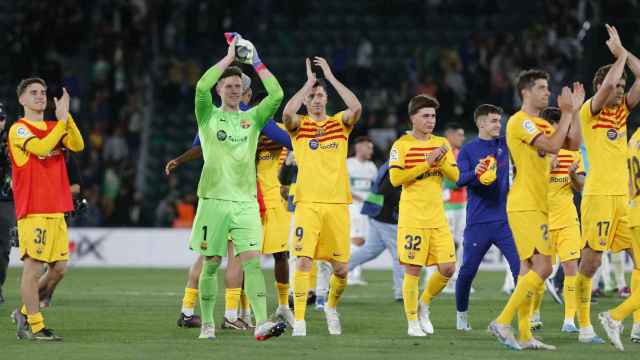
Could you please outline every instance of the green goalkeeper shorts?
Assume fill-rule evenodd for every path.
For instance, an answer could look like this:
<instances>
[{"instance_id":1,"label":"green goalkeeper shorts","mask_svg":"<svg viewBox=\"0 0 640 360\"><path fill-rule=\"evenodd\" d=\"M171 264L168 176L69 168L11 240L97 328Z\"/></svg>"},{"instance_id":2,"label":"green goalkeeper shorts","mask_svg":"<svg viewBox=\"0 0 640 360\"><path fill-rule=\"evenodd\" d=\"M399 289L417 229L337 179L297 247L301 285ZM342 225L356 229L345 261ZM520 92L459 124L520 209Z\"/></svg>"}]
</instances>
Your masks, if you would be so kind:
<instances>
[{"instance_id":1,"label":"green goalkeeper shorts","mask_svg":"<svg viewBox=\"0 0 640 360\"><path fill-rule=\"evenodd\" d=\"M224 200L200 198L192 229L189 245L192 250L204 256L219 256L223 257L227 255L227 242L230 238L233 243L235 255L249 251L260 251L261 247L262 229L257 201L249 202L239 202Z\"/></svg>"}]
</instances>

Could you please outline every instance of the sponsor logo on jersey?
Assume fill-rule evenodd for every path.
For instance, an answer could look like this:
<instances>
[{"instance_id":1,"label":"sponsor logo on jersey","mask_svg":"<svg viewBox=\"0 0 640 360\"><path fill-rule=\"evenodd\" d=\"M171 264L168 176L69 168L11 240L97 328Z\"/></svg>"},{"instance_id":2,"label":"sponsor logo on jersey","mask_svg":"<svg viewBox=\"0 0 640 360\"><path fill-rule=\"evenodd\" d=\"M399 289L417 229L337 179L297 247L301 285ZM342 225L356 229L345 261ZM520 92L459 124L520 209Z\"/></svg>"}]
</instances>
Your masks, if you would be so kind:
<instances>
[{"instance_id":1,"label":"sponsor logo on jersey","mask_svg":"<svg viewBox=\"0 0 640 360\"><path fill-rule=\"evenodd\" d=\"M216 135L217 135L217 139L220 141L225 141L227 137L227 133L223 130L219 130Z\"/></svg>"},{"instance_id":2,"label":"sponsor logo on jersey","mask_svg":"<svg viewBox=\"0 0 640 360\"><path fill-rule=\"evenodd\" d=\"M311 150L316 150L320 145L319 141L316 139L311 139L309 142L309 146Z\"/></svg>"},{"instance_id":3,"label":"sponsor logo on jersey","mask_svg":"<svg viewBox=\"0 0 640 360\"><path fill-rule=\"evenodd\" d=\"M240 123L241 128L246 129L248 129L251 125L251 121L247 119L243 119L245 120L241 120Z\"/></svg>"},{"instance_id":4,"label":"sponsor logo on jersey","mask_svg":"<svg viewBox=\"0 0 640 360\"><path fill-rule=\"evenodd\" d=\"M617 139L618 135L617 131L614 129L608 129L607 132L607 137L608 139L613 141Z\"/></svg>"},{"instance_id":5,"label":"sponsor logo on jersey","mask_svg":"<svg viewBox=\"0 0 640 360\"><path fill-rule=\"evenodd\" d=\"M443 175L441 169L437 168L435 169L430 169L425 172L416 178L417 180L421 180L429 177L438 176L442 177Z\"/></svg>"},{"instance_id":6,"label":"sponsor logo on jersey","mask_svg":"<svg viewBox=\"0 0 640 360\"><path fill-rule=\"evenodd\" d=\"M555 176L551 176L550 181L550 183L568 183L569 181L569 180L568 176L557 177Z\"/></svg>"},{"instance_id":7,"label":"sponsor logo on jersey","mask_svg":"<svg viewBox=\"0 0 640 360\"><path fill-rule=\"evenodd\" d=\"M267 161L275 159L275 157L272 153L268 152L263 152L258 156L258 160L261 161Z\"/></svg>"}]
</instances>

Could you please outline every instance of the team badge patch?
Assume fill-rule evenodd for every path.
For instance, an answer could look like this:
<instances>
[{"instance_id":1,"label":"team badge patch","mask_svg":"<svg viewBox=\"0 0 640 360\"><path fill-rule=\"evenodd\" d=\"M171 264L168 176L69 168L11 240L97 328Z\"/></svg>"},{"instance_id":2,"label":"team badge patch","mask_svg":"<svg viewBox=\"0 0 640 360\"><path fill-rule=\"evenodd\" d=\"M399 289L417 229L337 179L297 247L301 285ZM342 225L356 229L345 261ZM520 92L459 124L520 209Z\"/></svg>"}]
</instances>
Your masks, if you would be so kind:
<instances>
[{"instance_id":1,"label":"team badge patch","mask_svg":"<svg viewBox=\"0 0 640 360\"><path fill-rule=\"evenodd\" d=\"M321 127L317 129L317 135L315 136L320 137L321 137L325 135L326 134L324 128L321 128Z\"/></svg>"},{"instance_id":2,"label":"team badge patch","mask_svg":"<svg viewBox=\"0 0 640 360\"><path fill-rule=\"evenodd\" d=\"M316 139L312 139L309 141L309 145L310 149L315 150L319 147L319 141Z\"/></svg>"},{"instance_id":3,"label":"team badge patch","mask_svg":"<svg viewBox=\"0 0 640 360\"><path fill-rule=\"evenodd\" d=\"M223 130L219 130L217 133L217 139L220 141L225 141L227 137L227 135L225 131Z\"/></svg>"},{"instance_id":4,"label":"team badge patch","mask_svg":"<svg viewBox=\"0 0 640 360\"><path fill-rule=\"evenodd\" d=\"M246 129L250 127L251 126L251 122L252 121L244 119L246 120L241 120L240 123L241 128Z\"/></svg>"},{"instance_id":5,"label":"team badge patch","mask_svg":"<svg viewBox=\"0 0 640 360\"><path fill-rule=\"evenodd\" d=\"M608 129L607 132L607 138L612 141L617 139L618 135L616 130L614 129Z\"/></svg>"}]
</instances>

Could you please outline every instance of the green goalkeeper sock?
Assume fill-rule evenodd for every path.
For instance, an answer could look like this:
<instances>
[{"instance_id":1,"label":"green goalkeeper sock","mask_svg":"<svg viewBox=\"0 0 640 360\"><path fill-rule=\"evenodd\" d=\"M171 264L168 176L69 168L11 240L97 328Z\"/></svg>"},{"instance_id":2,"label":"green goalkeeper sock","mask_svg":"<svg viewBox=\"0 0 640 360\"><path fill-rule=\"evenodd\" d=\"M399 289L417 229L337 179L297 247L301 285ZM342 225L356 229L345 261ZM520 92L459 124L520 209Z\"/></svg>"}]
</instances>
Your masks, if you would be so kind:
<instances>
[{"instance_id":1,"label":"green goalkeeper sock","mask_svg":"<svg viewBox=\"0 0 640 360\"><path fill-rule=\"evenodd\" d=\"M242 265L244 272L244 284L246 293L255 316L256 323L259 324L267 320L267 316L266 293L264 276L260 266L259 258L256 257L243 263Z\"/></svg>"},{"instance_id":2,"label":"green goalkeeper sock","mask_svg":"<svg viewBox=\"0 0 640 360\"><path fill-rule=\"evenodd\" d=\"M217 276L217 271L220 264L218 261L209 260L205 260L199 280L199 294L201 309L202 323L214 324L214 310L217 293L217 287L218 283Z\"/></svg>"}]
</instances>

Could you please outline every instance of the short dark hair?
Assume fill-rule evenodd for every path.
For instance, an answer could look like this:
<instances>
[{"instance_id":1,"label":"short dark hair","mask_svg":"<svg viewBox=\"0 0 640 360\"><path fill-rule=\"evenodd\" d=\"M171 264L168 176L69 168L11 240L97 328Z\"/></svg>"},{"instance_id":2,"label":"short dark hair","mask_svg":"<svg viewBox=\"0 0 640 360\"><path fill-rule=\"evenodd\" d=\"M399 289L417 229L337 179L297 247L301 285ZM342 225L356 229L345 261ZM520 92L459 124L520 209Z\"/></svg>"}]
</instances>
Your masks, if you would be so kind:
<instances>
[{"instance_id":1,"label":"short dark hair","mask_svg":"<svg viewBox=\"0 0 640 360\"><path fill-rule=\"evenodd\" d=\"M481 104L475 109L474 114L474 121L476 121L477 122L479 117L491 114L499 114L501 117L504 113L503 109L501 107L490 104Z\"/></svg>"},{"instance_id":2,"label":"short dark hair","mask_svg":"<svg viewBox=\"0 0 640 360\"><path fill-rule=\"evenodd\" d=\"M560 108L556 107L547 107L541 112L540 117L544 119L553 124L558 123L560 120L561 116L561 112Z\"/></svg>"},{"instance_id":3,"label":"short dark hair","mask_svg":"<svg viewBox=\"0 0 640 360\"><path fill-rule=\"evenodd\" d=\"M416 96L411 99L408 105L408 112L409 116L416 114L420 109L425 108L433 108L437 110L440 105L437 99L425 94L421 94Z\"/></svg>"},{"instance_id":4,"label":"short dark hair","mask_svg":"<svg viewBox=\"0 0 640 360\"><path fill-rule=\"evenodd\" d=\"M220 77L218 81L222 80L228 77L235 76L242 78L242 70L237 66L228 66L223 72Z\"/></svg>"},{"instance_id":5,"label":"short dark hair","mask_svg":"<svg viewBox=\"0 0 640 360\"><path fill-rule=\"evenodd\" d=\"M26 90L31 84L37 83L42 85L46 90L46 82L41 78L34 77L32 78L28 78L21 80L17 87L17 97L20 97Z\"/></svg>"},{"instance_id":6,"label":"short dark hair","mask_svg":"<svg viewBox=\"0 0 640 360\"><path fill-rule=\"evenodd\" d=\"M328 93L328 88L327 83L324 79L320 78L321 79L317 79L315 84L314 84L312 88L321 87L325 90L326 93Z\"/></svg>"},{"instance_id":7,"label":"short dark hair","mask_svg":"<svg viewBox=\"0 0 640 360\"><path fill-rule=\"evenodd\" d=\"M371 142L372 144L372 140L367 136L359 136L355 138L353 142L354 145L358 144L362 142Z\"/></svg>"},{"instance_id":8,"label":"short dark hair","mask_svg":"<svg viewBox=\"0 0 640 360\"><path fill-rule=\"evenodd\" d=\"M549 80L550 74L544 70L534 69L531 69L520 72L517 79L517 88L518 94L521 100L523 99L522 91L525 89L529 89L533 87L535 83L535 81L540 79Z\"/></svg>"},{"instance_id":9,"label":"short dark hair","mask_svg":"<svg viewBox=\"0 0 640 360\"><path fill-rule=\"evenodd\" d=\"M597 87L603 83L604 79L608 73L612 66L612 64L611 64L600 67L597 71L594 76L592 83L594 93L597 92ZM623 70L621 79L622 79L626 81L627 79L627 75L626 71Z\"/></svg>"},{"instance_id":10,"label":"short dark hair","mask_svg":"<svg viewBox=\"0 0 640 360\"><path fill-rule=\"evenodd\" d=\"M453 131L461 129L464 129L460 123L456 122L448 122L445 127L445 131Z\"/></svg>"}]
</instances>

